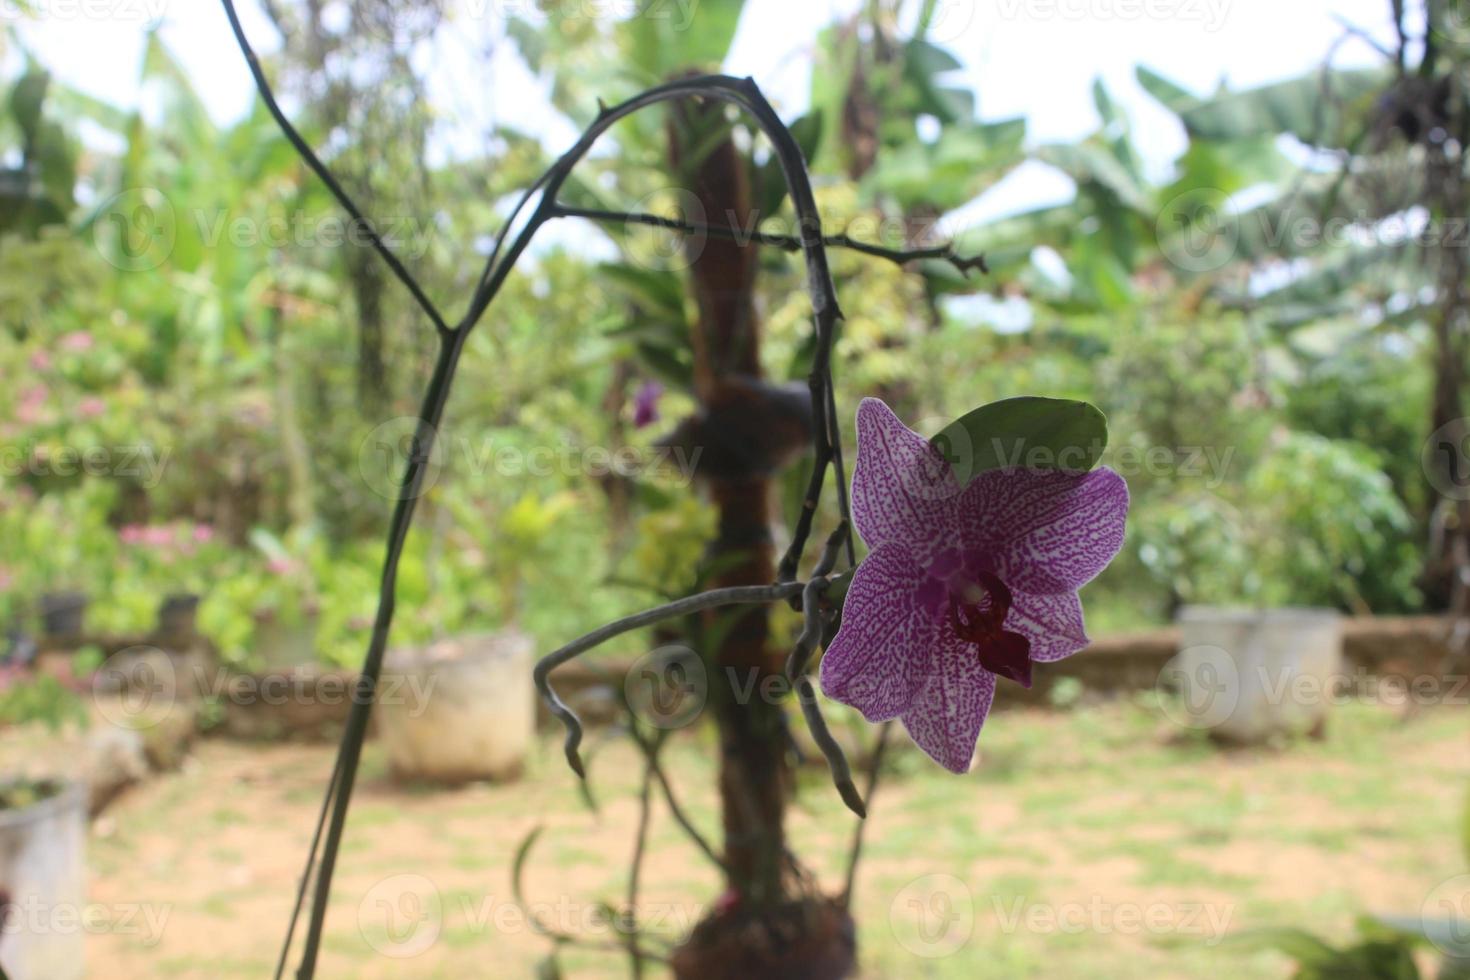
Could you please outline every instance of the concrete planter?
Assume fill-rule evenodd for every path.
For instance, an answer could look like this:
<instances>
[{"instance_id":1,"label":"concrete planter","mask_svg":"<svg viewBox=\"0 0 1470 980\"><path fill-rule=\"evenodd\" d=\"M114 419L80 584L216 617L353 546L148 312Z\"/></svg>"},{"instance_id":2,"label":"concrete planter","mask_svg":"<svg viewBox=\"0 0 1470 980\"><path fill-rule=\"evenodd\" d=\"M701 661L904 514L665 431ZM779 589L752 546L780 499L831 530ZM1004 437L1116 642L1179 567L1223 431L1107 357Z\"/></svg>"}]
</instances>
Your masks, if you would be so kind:
<instances>
[{"instance_id":1,"label":"concrete planter","mask_svg":"<svg viewBox=\"0 0 1470 980\"><path fill-rule=\"evenodd\" d=\"M77 980L84 975L84 948L86 933L81 924L86 898L85 845L88 821L86 788L79 784L66 784L57 792L31 805L16 809L0 810L0 890L5 893L6 924L0 931L0 963L13 980Z\"/></svg>"},{"instance_id":2,"label":"concrete planter","mask_svg":"<svg viewBox=\"0 0 1470 980\"><path fill-rule=\"evenodd\" d=\"M380 686L376 711L381 735L395 776L407 780L455 784L478 780L507 780L519 777L534 733L535 707L532 679L532 643L528 636L515 632L451 638L421 649L391 651Z\"/></svg>"},{"instance_id":3,"label":"concrete planter","mask_svg":"<svg viewBox=\"0 0 1470 980\"><path fill-rule=\"evenodd\" d=\"M1165 680L1180 689L1185 723L1232 742L1255 743L1280 735L1323 733L1328 709L1343 678L1341 619L1334 610L1305 608L1263 610L1186 607L1180 614L1180 651L1165 672Z\"/></svg>"}]
</instances>

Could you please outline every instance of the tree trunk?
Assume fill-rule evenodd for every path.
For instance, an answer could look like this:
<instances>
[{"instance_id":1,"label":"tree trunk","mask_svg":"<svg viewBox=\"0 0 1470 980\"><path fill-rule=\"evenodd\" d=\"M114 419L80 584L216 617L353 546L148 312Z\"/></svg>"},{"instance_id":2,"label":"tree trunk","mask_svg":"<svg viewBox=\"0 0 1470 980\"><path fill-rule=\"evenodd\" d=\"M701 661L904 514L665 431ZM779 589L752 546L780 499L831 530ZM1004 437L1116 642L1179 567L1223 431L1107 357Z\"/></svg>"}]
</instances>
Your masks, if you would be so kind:
<instances>
[{"instance_id":1,"label":"tree trunk","mask_svg":"<svg viewBox=\"0 0 1470 980\"><path fill-rule=\"evenodd\" d=\"M843 908L804 891L802 878L784 840L784 813L792 778L783 705L759 696L764 678L782 675L785 655L770 644L767 608L754 605L711 627L719 646L713 651L710 699L720 735L719 777L728 891L715 912L702 923L674 957L675 976L706 979L760 976L762 980L839 978L850 974L853 962L852 922ZM759 327L754 300L756 251L717 237L690 237L685 246L699 316L693 339L695 392L702 412L684 431L705 452L700 475L719 511L718 533L709 550L717 587L769 583L775 579L770 476L790 450L809 441L809 430L792 423L791 401L761 379ZM746 162L728 136L694 160L689 148L712 146L707 137L725 124L722 105L690 102L673 110L669 128L671 170L702 208L705 221L749 228L755 221ZM742 699L736 691L758 692Z\"/></svg>"},{"instance_id":2,"label":"tree trunk","mask_svg":"<svg viewBox=\"0 0 1470 980\"><path fill-rule=\"evenodd\" d=\"M761 904L778 900L784 847L783 810L789 777L779 707L754 698L739 704L727 681L780 672L783 658L769 648L767 609L757 606L741 612L714 652L716 690L712 692L721 738L720 784L730 888L743 899ZM696 392L707 420L720 417L725 403L760 378L759 329L754 306L755 252L723 239L690 237L686 245L699 319L694 334ZM775 574L769 510L770 488L766 474L723 465L705 481L719 514L718 533L708 557L720 570L713 584L718 587L770 583ZM724 122L720 104L687 104L676 109L670 129L670 161L710 222L738 221L743 228L751 216L751 196L745 163L729 138L719 142L697 159L690 159L687 149Z\"/></svg>"}]
</instances>

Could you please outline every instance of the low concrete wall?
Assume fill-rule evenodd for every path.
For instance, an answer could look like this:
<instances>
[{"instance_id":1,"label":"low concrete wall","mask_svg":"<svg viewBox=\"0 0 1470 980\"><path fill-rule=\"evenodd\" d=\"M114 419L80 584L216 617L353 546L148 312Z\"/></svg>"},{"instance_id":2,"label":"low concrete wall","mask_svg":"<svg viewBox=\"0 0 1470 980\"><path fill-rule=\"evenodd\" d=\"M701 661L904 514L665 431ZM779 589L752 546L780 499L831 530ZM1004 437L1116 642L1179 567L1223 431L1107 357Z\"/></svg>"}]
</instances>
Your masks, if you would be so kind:
<instances>
[{"instance_id":1,"label":"low concrete wall","mask_svg":"<svg viewBox=\"0 0 1470 980\"><path fill-rule=\"evenodd\" d=\"M1181 632L1175 626L1100 636L1084 651L1064 660L1036 668L1031 690L1007 684L997 707L1048 703L1049 695L1059 681L1075 677L1091 693L1117 694L1154 688L1161 672L1178 650ZM1343 619L1344 656L1349 674L1360 672L1370 676L1437 677L1443 674L1450 652L1447 644L1452 620L1437 616L1351 617ZM594 660L567 664L551 676L558 692L589 724L607 723L615 717L617 685L621 684L630 661ZM542 704L539 717L542 725L551 721Z\"/></svg>"}]
</instances>

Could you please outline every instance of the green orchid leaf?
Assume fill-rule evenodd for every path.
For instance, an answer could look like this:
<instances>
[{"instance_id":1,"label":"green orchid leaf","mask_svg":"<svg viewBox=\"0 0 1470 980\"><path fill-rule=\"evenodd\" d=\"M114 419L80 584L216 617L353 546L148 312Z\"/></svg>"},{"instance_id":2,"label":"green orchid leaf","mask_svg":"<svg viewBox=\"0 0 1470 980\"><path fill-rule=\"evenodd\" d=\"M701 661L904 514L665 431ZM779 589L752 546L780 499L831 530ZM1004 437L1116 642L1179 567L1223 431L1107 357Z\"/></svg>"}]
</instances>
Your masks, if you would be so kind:
<instances>
[{"instance_id":1,"label":"green orchid leaf","mask_svg":"<svg viewBox=\"0 0 1470 980\"><path fill-rule=\"evenodd\" d=\"M946 426L930 440L949 460L962 486L987 470L1015 466L1085 472L1095 467L1108 441L1106 416L1094 406L1082 401L1029 396L1006 399L977 408Z\"/></svg>"}]
</instances>

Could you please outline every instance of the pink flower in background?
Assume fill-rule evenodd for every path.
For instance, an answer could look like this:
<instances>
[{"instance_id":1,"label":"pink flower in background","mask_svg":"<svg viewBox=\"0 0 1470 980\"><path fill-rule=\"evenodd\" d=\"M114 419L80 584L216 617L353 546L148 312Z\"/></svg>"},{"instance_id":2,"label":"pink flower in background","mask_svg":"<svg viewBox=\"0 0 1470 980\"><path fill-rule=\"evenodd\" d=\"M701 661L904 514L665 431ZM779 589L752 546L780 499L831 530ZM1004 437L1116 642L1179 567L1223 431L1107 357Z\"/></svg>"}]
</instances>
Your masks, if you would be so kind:
<instances>
[{"instance_id":1,"label":"pink flower in background","mask_svg":"<svg viewBox=\"0 0 1470 980\"><path fill-rule=\"evenodd\" d=\"M646 381L637 391L634 398L634 426L641 429L658 421L660 417L658 402L665 390L662 384L656 381Z\"/></svg>"},{"instance_id":2,"label":"pink flower in background","mask_svg":"<svg viewBox=\"0 0 1470 980\"><path fill-rule=\"evenodd\" d=\"M125 544L142 546L155 549L167 549L176 542L176 528L171 525L152 525L126 524L119 528L119 538Z\"/></svg>"},{"instance_id":3,"label":"pink flower in background","mask_svg":"<svg viewBox=\"0 0 1470 980\"><path fill-rule=\"evenodd\" d=\"M851 490L855 526L872 551L855 572L844 606L841 627L821 661L821 685L828 697L859 709L870 722L901 718L916 743L945 768L965 773L995 693L997 675L1030 687L1032 662L1058 661L1088 645L1078 589L1102 571L1122 546L1128 499L1126 482L1109 468L1080 473L1012 468L987 470L961 489L947 463L926 439L905 427L883 402L869 398L862 401L857 415L858 453Z\"/></svg>"},{"instance_id":4,"label":"pink flower in background","mask_svg":"<svg viewBox=\"0 0 1470 980\"><path fill-rule=\"evenodd\" d=\"M0 564L0 592L8 591L15 584L15 579L9 568Z\"/></svg>"},{"instance_id":5,"label":"pink flower in background","mask_svg":"<svg viewBox=\"0 0 1470 980\"><path fill-rule=\"evenodd\" d=\"M196 523L193 528L192 533L193 540L198 543L207 543L213 540L215 536L215 530L212 525L199 523Z\"/></svg>"},{"instance_id":6,"label":"pink flower in background","mask_svg":"<svg viewBox=\"0 0 1470 980\"><path fill-rule=\"evenodd\" d=\"M93 348L95 344L94 336L89 332L84 330L67 332L60 338L59 345L61 349L72 352L84 352Z\"/></svg>"},{"instance_id":7,"label":"pink flower in background","mask_svg":"<svg viewBox=\"0 0 1470 980\"><path fill-rule=\"evenodd\" d=\"M84 418L94 418L103 415L107 409L102 399L94 396L88 396L79 402L77 408L78 414Z\"/></svg>"},{"instance_id":8,"label":"pink flower in background","mask_svg":"<svg viewBox=\"0 0 1470 980\"><path fill-rule=\"evenodd\" d=\"M38 350L33 353L29 359L29 364L33 371L47 371L52 365L52 359L48 352L42 350Z\"/></svg>"},{"instance_id":9,"label":"pink flower in background","mask_svg":"<svg viewBox=\"0 0 1470 980\"><path fill-rule=\"evenodd\" d=\"M297 571L298 565L295 561L289 558L272 558L267 563L267 570L276 575L287 575L292 574Z\"/></svg>"},{"instance_id":10,"label":"pink flower in background","mask_svg":"<svg viewBox=\"0 0 1470 980\"><path fill-rule=\"evenodd\" d=\"M34 424L42 418L49 392L45 385L35 384L26 388L21 392L16 412L17 419L23 423Z\"/></svg>"}]
</instances>

